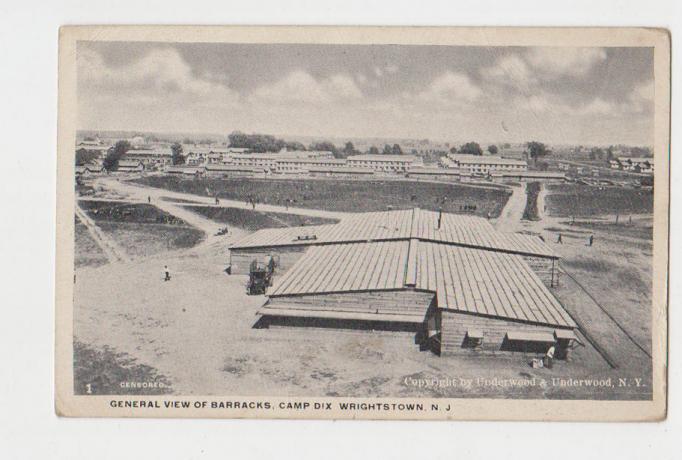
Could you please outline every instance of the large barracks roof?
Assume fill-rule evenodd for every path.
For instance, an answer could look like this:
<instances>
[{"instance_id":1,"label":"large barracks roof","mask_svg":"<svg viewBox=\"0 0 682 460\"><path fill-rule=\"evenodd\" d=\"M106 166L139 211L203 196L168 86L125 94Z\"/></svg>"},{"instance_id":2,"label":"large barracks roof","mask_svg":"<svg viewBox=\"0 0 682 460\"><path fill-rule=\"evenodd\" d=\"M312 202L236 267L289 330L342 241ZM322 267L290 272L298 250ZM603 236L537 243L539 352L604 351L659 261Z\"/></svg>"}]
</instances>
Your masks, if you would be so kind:
<instances>
[{"instance_id":1,"label":"large barracks roof","mask_svg":"<svg viewBox=\"0 0 682 460\"><path fill-rule=\"evenodd\" d=\"M294 227L279 229L264 229L251 234L232 244L231 249L264 248L268 247L305 245L314 246L330 244L406 240L414 239L468 247L535 256L557 258L556 253L539 238L527 235L499 232L484 218L446 213L442 213L440 228L438 224L439 212L416 209L352 214L342 219L338 224L314 226Z\"/></svg>"},{"instance_id":2,"label":"large barracks roof","mask_svg":"<svg viewBox=\"0 0 682 460\"><path fill-rule=\"evenodd\" d=\"M553 326L576 327L574 322L520 255L410 239L411 240L336 244L313 246L283 275L276 282L268 294L273 299L299 296L411 289L435 293L436 307L449 310Z\"/></svg>"}]
</instances>

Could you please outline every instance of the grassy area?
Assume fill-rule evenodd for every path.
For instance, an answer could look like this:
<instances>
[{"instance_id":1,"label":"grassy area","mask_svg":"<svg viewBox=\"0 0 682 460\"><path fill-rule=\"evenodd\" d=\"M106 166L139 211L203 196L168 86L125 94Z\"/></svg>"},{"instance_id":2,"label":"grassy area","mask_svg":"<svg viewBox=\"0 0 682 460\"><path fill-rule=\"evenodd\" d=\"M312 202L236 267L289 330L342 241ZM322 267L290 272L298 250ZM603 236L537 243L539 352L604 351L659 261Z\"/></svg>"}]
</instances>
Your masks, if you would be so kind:
<instances>
[{"instance_id":1,"label":"grassy area","mask_svg":"<svg viewBox=\"0 0 682 460\"><path fill-rule=\"evenodd\" d=\"M95 222L105 235L114 240L130 257L144 257L170 250L189 248L199 243L204 237L204 233L192 227L182 220L150 204L136 204L102 201L81 201L80 205Z\"/></svg>"},{"instance_id":2,"label":"grassy area","mask_svg":"<svg viewBox=\"0 0 682 460\"><path fill-rule=\"evenodd\" d=\"M114 349L106 346L101 349L96 349L76 340L74 344L74 394L79 395L123 395L127 394L138 395L151 395L166 394L171 392L171 383L165 376L159 375L155 369L149 366L135 363L135 359L124 353L116 353ZM125 383L146 384L140 388L125 387Z\"/></svg>"},{"instance_id":3,"label":"grassy area","mask_svg":"<svg viewBox=\"0 0 682 460\"><path fill-rule=\"evenodd\" d=\"M548 186L547 205L550 215L562 217L577 216L611 215L616 214L644 214L653 212L653 190L618 187L601 187L573 184L556 184Z\"/></svg>"},{"instance_id":4,"label":"grassy area","mask_svg":"<svg viewBox=\"0 0 682 460\"><path fill-rule=\"evenodd\" d=\"M187 225L184 221L172 215L165 212L150 204L130 203L124 203L112 201L81 201L80 206L94 221L99 222L103 221L114 222L144 223L155 224Z\"/></svg>"},{"instance_id":5,"label":"grassy area","mask_svg":"<svg viewBox=\"0 0 682 460\"><path fill-rule=\"evenodd\" d=\"M317 225L337 223L337 219L328 219L316 217L282 213L265 212L236 208L201 206L189 206L185 208L196 212L210 219L222 223L252 231L264 228L278 228L294 226Z\"/></svg>"},{"instance_id":6,"label":"grassy area","mask_svg":"<svg viewBox=\"0 0 682 460\"><path fill-rule=\"evenodd\" d=\"M540 191L542 186L540 182L531 182L527 184L526 193L527 200L523 215L523 220L539 220L538 209L538 195Z\"/></svg>"},{"instance_id":7,"label":"grassy area","mask_svg":"<svg viewBox=\"0 0 682 460\"><path fill-rule=\"evenodd\" d=\"M506 189L491 187L487 188L453 184L395 180L320 180L306 179L284 180L248 178L214 179L208 178L187 180L182 178L163 176L150 176L134 180L133 182L159 188L205 196L214 196L247 202L251 198L261 203L283 205L289 199L291 206L334 211L355 212L385 210L389 207L396 209L405 209L415 207L434 210L441 208L447 212L459 213L463 211L464 206L476 206L475 214L484 216L489 213L493 217L498 217L510 194Z\"/></svg>"},{"instance_id":8,"label":"grassy area","mask_svg":"<svg viewBox=\"0 0 682 460\"><path fill-rule=\"evenodd\" d=\"M130 257L145 257L171 250L191 248L203 240L204 232L189 226L135 223L127 222L97 222L104 234L112 238Z\"/></svg>"},{"instance_id":9,"label":"grassy area","mask_svg":"<svg viewBox=\"0 0 682 460\"><path fill-rule=\"evenodd\" d=\"M75 268L90 267L97 267L106 264L108 261L105 254L90 234L86 226L76 216L75 221L75 245L74 264Z\"/></svg>"}]
</instances>

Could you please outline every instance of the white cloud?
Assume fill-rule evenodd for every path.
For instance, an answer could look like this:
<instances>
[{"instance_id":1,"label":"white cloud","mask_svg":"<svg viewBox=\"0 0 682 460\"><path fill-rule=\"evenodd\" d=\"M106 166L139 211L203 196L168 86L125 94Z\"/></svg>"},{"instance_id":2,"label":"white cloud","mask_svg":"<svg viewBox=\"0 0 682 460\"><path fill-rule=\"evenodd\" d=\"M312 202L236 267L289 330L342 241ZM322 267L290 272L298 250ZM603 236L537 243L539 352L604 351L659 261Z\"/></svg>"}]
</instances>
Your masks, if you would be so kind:
<instances>
[{"instance_id":1,"label":"white cloud","mask_svg":"<svg viewBox=\"0 0 682 460\"><path fill-rule=\"evenodd\" d=\"M347 99L358 99L362 97L362 93L352 78L346 75L339 74L318 81L313 76L306 72L299 70L290 73L282 79L273 83L261 86L254 91L254 95L261 99L276 102L300 102L317 104L326 103Z\"/></svg>"},{"instance_id":2,"label":"white cloud","mask_svg":"<svg viewBox=\"0 0 682 460\"><path fill-rule=\"evenodd\" d=\"M636 86L629 95L628 100L631 109L635 112L643 112L649 110L653 107L654 99L654 84L653 80L648 80Z\"/></svg>"},{"instance_id":3,"label":"white cloud","mask_svg":"<svg viewBox=\"0 0 682 460\"><path fill-rule=\"evenodd\" d=\"M157 100L161 97L170 98L186 98L209 97L216 102L235 102L238 94L228 87L209 78L195 75L176 49L168 48L160 48L151 51L140 59L123 66L115 67L108 67L99 54L86 48L78 51L78 83L81 90L99 93L105 91L120 97L132 96L149 100Z\"/></svg>"},{"instance_id":4,"label":"white cloud","mask_svg":"<svg viewBox=\"0 0 682 460\"><path fill-rule=\"evenodd\" d=\"M537 71L547 75L556 77L567 76L584 76L596 65L606 60L607 56L606 51L602 48L553 47L543 47L541 48L532 48L526 55L526 59Z\"/></svg>"},{"instance_id":5,"label":"white cloud","mask_svg":"<svg viewBox=\"0 0 682 460\"><path fill-rule=\"evenodd\" d=\"M546 95L533 95L527 98L518 98L514 105L520 109L530 111L534 113L541 113L545 112L550 111L553 107Z\"/></svg>"},{"instance_id":6,"label":"white cloud","mask_svg":"<svg viewBox=\"0 0 682 460\"><path fill-rule=\"evenodd\" d=\"M471 81L471 80L466 74L449 71L435 79L427 89L417 94L417 99L427 102L434 103L445 103L443 104L462 102L470 102L476 100L482 93L481 89Z\"/></svg>"},{"instance_id":7,"label":"white cloud","mask_svg":"<svg viewBox=\"0 0 682 460\"><path fill-rule=\"evenodd\" d=\"M483 77L509 86L513 86L523 90L527 89L531 85L537 82L528 64L519 56L515 54L512 54L501 58L492 66L481 70Z\"/></svg>"},{"instance_id":8,"label":"white cloud","mask_svg":"<svg viewBox=\"0 0 682 460\"><path fill-rule=\"evenodd\" d=\"M617 106L598 97L587 104L582 106L577 109L578 114L587 115L612 115L618 112L620 110Z\"/></svg>"}]
</instances>

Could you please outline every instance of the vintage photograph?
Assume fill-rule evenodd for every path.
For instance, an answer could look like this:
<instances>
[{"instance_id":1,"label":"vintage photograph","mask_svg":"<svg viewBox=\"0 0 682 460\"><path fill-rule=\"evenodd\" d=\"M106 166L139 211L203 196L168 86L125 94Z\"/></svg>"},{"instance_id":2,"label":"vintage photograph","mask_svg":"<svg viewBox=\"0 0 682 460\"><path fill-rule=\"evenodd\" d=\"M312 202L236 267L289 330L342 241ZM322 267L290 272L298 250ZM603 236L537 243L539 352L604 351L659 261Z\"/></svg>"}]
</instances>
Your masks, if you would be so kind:
<instances>
[{"instance_id":1,"label":"vintage photograph","mask_svg":"<svg viewBox=\"0 0 682 460\"><path fill-rule=\"evenodd\" d=\"M60 86L59 255L63 287L58 293L58 397L63 415L158 415L184 401L201 416L291 416L338 418L476 418L451 411L452 404L487 401L492 419L496 401L642 402L641 414L660 414L665 397L669 108L656 106L669 92L669 70L655 64L669 53L657 33L628 28L615 33L543 31L525 36L521 29L477 40L449 40L446 28L426 40L418 31L396 29L383 35L312 32L308 39L250 34L183 39L183 34L80 33L76 27L62 48Z\"/></svg>"}]
</instances>

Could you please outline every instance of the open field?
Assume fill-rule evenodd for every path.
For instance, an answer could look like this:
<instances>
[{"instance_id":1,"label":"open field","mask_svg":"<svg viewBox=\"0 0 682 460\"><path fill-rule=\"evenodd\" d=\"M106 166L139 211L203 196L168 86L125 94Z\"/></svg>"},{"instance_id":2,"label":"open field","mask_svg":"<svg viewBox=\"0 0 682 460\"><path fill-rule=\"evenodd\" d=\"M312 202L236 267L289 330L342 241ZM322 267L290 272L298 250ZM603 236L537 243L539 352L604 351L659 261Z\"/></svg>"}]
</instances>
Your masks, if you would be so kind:
<instances>
[{"instance_id":1,"label":"open field","mask_svg":"<svg viewBox=\"0 0 682 460\"><path fill-rule=\"evenodd\" d=\"M105 254L90 234L86 226L76 216L75 221L75 245L74 264L76 269L89 266L96 267L107 263L108 260Z\"/></svg>"},{"instance_id":2,"label":"open field","mask_svg":"<svg viewBox=\"0 0 682 460\"><path fill-rule=\"evenodd\" d=\"M456 184L394 180L357 180L273 179L240 178L224 179L187 179L164 176L150 176L134 180L136 183L169 190L207 196L213 196L246 202L251 198L261 203L285 205L286 200L290 200L291 206L334 211L356 212L386 210L389 206L395 209L404 209L416 207L434 210L441 208L446 212L461 213L464 206L476 206L475 214L485 216L489 213L493 217L498 217L511 192L501 187L479 187Z\"/></svg>"},{"instance_id":3,"label":"open field","mask_svg":"<svg viewBox=\"0 0 682 460\"><path fill-rule=\"evenodd\" d=\"M545 227L544 237L561 256L561 267L565 272L560 275L560 286L554 293L574 317L584 317L589 333L625 367L635 372L649 372L650 360L638 347L651 354L652 315L651 306L652 274L651 267L652 254L651 218L637 217L631 225L623 223L616 225L612 219L577 219L572 226L570 220L558 221L553 225ZM564 244L556 244L556 237L561 232ZM594 235L594 244L590 247L587 242L590 235ZM617 323L625 331L620 331Z\"/></svg>"},{"instance_id":4,"label":"open field","mask_svg":"<svg viewBox=\"0 0 682 460\"><path fill-rule=\"evenodd\" d=\"M574 349L570 362L557 362L553 369L531 369L525 356L495 357L439 357L418 348L411 333L303 328L253 329L258 317L255 313L265 299L261 296L247 296L244 289L247 277L227 275L217 268L224 263L223 256L213 249L202 248L200 254L174 253L167 260L173 274L172 282L163 283L157 261L145 259L129 265L116 264L81 270L75 287L74 328L79 341L90 349L102 350L105 345L113 352L135 359L135 364L154 367L146 374L164 376L174 394L183 395L257 395L394 397L433 396L512 398L617 398L647 398L647 391L634 388L569 388L553 385L507 386L494 383L503 379L569 377L573 378L608 377L615 379L623 373L613 371L590 345ZM433 386L426 383L436 379L444 381L460 378L473 380L471 386L451 385Z\"/></svg>"},{"instance_id":5,"label":"open field","mask_svg":"<svg viewBox=\"0 0 682 460\"><path fill-rule=\"evenodd\" d=\"M95 222L105 235L116 243L124 250L127 255L135 258L148 256L171 250L189 248L194 246L202 240L204 236L203 232L190 226L183 221L149 204L134 204L117 202L97 201L81 201L80 205ZM82 247L87 249L87 244Z\"/></svg>"},{"instance_id":6,"label":"open field","mask_svg":"<svg viewBox=\"0 0 682 460\"><path fill-rule=\"evenodd\" d=\"M255 231L264 228L278 228L294 226L315 225L329 224L338 222L338 220L317 217L283 213L254 211L237 208L202 206L187 206L186 209L200 214L212 220L251 231Z\"/></svg>"},{"instance_id":7,"label":"open field","mask_svg":"<svg viewBox=\"0 0 682 460\"><path fill-rule=\"evenodd\" d=\"M644 214L653 212L653 190L618 187L601 187L573 184L556 184L547 186L548 192L546 199L549 215L558 217L627 214Z\"/></svg>"},{"instance_id":8,"label":"open field","mask_svg":"<svg viewBox=\"0 0 682 460\"><path fill-rule=\"evenodd\" d=\"M162 265L157 258L142 258L131 263L79 268L74 303L74 332L82 352L93 358L94 365L81 371L80 387L98 381L96 390L115 391L116 380L164 381L164 390L174 394L330 396L457 397L599 399L645 399L650 397L650 359L637 346L650 350L651 243L645 231L625 237L606 220L576 219L576 225L566 225L568 220L524 221L519 230L543 235L550 242L555 230L564 233L564 245L553 245L562 256L562 268L576 280L563 273L559 288L553 291L570 314L587 326L587 332L619 367L613 370L590 342L572 351L570 362L557 362L553 369L532 369L523 355L487 357L440 357L418 349L412 333L302 328L256 329L257 311L266 298L245 295L246 277L224 274L225 254L217 245L203 245L189 251L170 251L178 247L192 247L191 235L185 243L168 243L168 232L191 230L184 221L147 204L89 202L84 208L103 230L128 251L140 250L139 255L164 254ZM297 225L307 217L240 209L184 204L183 208L217 221L251 229L265 225ZM644 378L645 387L612 388L546 386L503 386L494 382L533 377L547 381L552 378ZM480 382L467 387L459 385L432 386L424 382L462 378ZM305 188L307 206L325 198ZM161 266L169 264L173 281L163 283ZM527 195L519 188L520 205L515 219L519 221ZM632 226L646 228L646 218L636 217ZM586 248L586 237L595 231L595 246ZM600 305L595 305L584 288Z\"/></svg>"}]
</instances>

